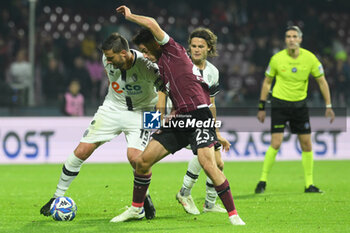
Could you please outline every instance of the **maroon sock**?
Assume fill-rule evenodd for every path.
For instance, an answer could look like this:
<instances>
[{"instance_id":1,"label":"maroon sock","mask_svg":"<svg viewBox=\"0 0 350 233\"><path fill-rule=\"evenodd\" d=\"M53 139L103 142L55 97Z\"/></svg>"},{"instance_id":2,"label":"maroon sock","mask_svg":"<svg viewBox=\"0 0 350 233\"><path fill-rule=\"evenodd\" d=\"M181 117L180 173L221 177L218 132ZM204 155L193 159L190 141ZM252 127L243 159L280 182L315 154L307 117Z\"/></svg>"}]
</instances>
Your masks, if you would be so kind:
<instances>
[{"instance_id":1,"label":"maroon sock","mask_svg":"<svg viewBox=\"0 0 350 233\"><path fill-rule=\"evenodd\" d=\"M220 186L215 186L215 190L217 191L218 195L227 211L229 216L236 215L237 215L237 212L234 204L232 195L230 189L229 183L227 179L226 179L223 184L219 185Z\"/></svg>"},{"instance_id":2,"label":"maroon sock","mask_svg":"<svg viewBox=\"0 0 350 233\"><path fill-rule=\"evenodd\" d=\"M151 180L151 177L152 173L151 173L148 175L140 175L135 173L137 172L134 172L134 180L133 199L132 206L137 207L142 207L144 204L145 196Z\"/></svg>"}]
</instances>

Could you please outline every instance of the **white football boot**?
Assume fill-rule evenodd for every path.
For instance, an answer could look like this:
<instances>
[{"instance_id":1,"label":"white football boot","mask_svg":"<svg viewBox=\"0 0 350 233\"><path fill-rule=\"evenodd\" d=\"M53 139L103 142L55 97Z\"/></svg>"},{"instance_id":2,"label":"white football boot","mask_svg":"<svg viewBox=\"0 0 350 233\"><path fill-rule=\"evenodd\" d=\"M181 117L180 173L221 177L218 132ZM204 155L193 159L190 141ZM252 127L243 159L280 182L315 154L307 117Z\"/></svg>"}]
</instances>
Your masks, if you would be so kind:
<instances>
[{"instance_id":1,"label":"white football boot","mask_svg":"<svg viewBox=\"0 0 350 233\"><path fill-rule=\"evenodd\" d=\"M182 204L183 207L187 213L195 215L199 215L200 213L194 202L192 197L190 196L192 195L186 196L182 196L179 191L176 196L176 198L180 204Z\"/></svg>"},{"instance_id":2,"label":"white football boot","mask_svg":"<svg viewBox=\"0 0 350 233\"><path fill-rule=\"evenodd\" d=\"M130 220L140 220L145 217L145 212L143 207L136 207L132 206L126 209L123 213L113 218L110 222L124 222Z\"/></svg>"},{"instance_id":3,"label":"white football boot","mask_svg":"<svg viewBox=\"0 0 350 233\"><path fill-rule=\"evenodd\" d=\"M221 207L219 204L215 204L212 208L207 208L205 204L203 210L204 213L209 212L214 212L223 213L227 213L226 209Z\"/></svg>"},{"instance_id":4,"label":"white football boot","mask_svg":"<svg viewBox=\"0 0 350 233\"><path fill-rule=\"evenodd\" d=\"M237 215L233 215L229 217L230 223L233 225L246 225L244 221L243 223L243 220Z\"/></svg>"}]
</instances>

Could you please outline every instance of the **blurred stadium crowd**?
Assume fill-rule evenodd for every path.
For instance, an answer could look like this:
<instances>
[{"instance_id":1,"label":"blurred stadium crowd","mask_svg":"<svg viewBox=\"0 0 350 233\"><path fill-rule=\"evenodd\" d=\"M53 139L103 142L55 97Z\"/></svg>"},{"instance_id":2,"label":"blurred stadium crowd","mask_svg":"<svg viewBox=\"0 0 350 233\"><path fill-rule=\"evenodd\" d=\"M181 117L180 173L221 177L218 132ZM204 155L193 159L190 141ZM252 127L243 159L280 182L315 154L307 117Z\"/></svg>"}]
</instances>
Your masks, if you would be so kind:
<instances>
[{"instance_id":1,"label":"blurred stadium crowd","mask_svg":"<svg viewBox=\"0 0 350 233\"><path fill-rule=\"evenodd\" d=\"M264 77L264 72L271 56L278 51L284 48L284 30L289 25L299 25L304 33L302 46L316 54L323 64L330 87L334 106L343 107L349 102L350 78L350 6L349 1L315 0L305 1L299 0L287 2L270 0L262 1L257 0L187 1L183 0L175 1L147 0L114 1L106 0L102 1L92 0L70 1L38 0L36 5L35 84L35 107L53 111L43 111L38 114L51 115L60 114L60 104L69 84L74 80L79 80L81 87L80 91L84 96L88 115L94 111L104 98L108 84L101 61L101 53L98 48L103 39L112 32L117 31L130 40L139 28L134 24L129 23L115 13L115 8L125 3L136 13L155 17L165 31L186 47L189 32L199 26L209 27L218 37L218 48L219 56L211 60L218 68L220 73L221 92L217 97L217 107L245 106L255 108L258 102L261 84ZM28 32L29 4L27 0L0 1L0 115L13 114L24 114L17 109L26 109L29 68L28 57ZM317 83L311 80L309 90L310 106L323 106L323 102Z\"/></svg>"}]
</instances>

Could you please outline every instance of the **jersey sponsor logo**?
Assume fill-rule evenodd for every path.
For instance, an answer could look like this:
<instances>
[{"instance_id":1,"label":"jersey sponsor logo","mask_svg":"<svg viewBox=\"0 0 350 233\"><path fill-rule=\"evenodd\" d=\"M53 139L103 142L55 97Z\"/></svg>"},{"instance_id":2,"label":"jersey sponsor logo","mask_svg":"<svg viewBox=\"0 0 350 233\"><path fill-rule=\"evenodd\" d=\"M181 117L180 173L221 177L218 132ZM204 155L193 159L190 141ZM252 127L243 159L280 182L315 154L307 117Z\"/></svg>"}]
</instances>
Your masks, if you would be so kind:
<instances>
[{"instance_id":1,"label":"jersey sponsor logo","mask_svg":"<svg viewBox=\"0 0 350 233\"><path fill-rule=\"evenodd\" d=\"M142 93L142 89L140 85L134 85L126 84L124 88L121 88L126 91L127 95L137 95Z\"/></svg>"},{"instance_id":2,"label":"jersey sponsor logo","mask_svg":"<svg viewBox=\"0 0 350 233\"><path fill-rule=\"evenodd\" d=\"M159 129L161 125L161 113L158 111L147 111L143 113L143 128L146 129Z\"/></svg>"},{"instance_id":3,"label":"jersey sponsor logo","mask_svg":"<svg viewBox=\"0 0 350 233\"><path fill-rule=\"evenodd\" d=\"M116 82L115 81L111 83L111 86L114 91L119 94L123 93L123 91L119 89L120 87L120 85Z\"/></svg>"},{"instance_id":4,"label":"jersey sponsor logo","mask_svg":"<svg viewBox=\"0 0 350 233\"><path fill-rule=\"evenodd\" d=\"M126 91L127 95L137 95L142 93L142 87L140 85L136 85L126 84L122 89L121 86L115 81L111 83L111 86L114 91L119 94L124 93L122 92Z\"/></svg>"},{"instance_id":5,"label":"jersey sponsor logo","mask_svg":"<svg viewBox=\"0 0 350 233\"><path fill-rule=\"evenodd\" d=\"M297 68L295 67L293 67L291 71L294 73L298 72L297 71Z\"/></svg>"}]
</instances>

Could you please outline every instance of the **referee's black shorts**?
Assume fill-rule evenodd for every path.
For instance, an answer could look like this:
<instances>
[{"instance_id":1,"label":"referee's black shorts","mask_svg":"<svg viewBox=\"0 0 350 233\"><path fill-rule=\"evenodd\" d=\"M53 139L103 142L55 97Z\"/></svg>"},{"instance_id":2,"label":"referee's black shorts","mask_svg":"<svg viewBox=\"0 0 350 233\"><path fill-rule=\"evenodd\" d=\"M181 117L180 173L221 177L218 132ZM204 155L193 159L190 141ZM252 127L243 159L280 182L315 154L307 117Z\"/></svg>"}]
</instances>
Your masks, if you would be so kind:
<instances>
[{"instance_id":1,"label":"referee's black shorts","mask_svg":"<svg viewBox=\"0 0 350 233\"><path fill-rule=\"evenodd\" d=\"M310 119L307 104L305 99L301 101L292 102L283 100L273 97L272 96L271 107L271 133L279 133L284 132L287 122L289 122L290 130L291 128L291 133L296 134L307 134L311 133Z\"/></svg>"}]
</instances>

